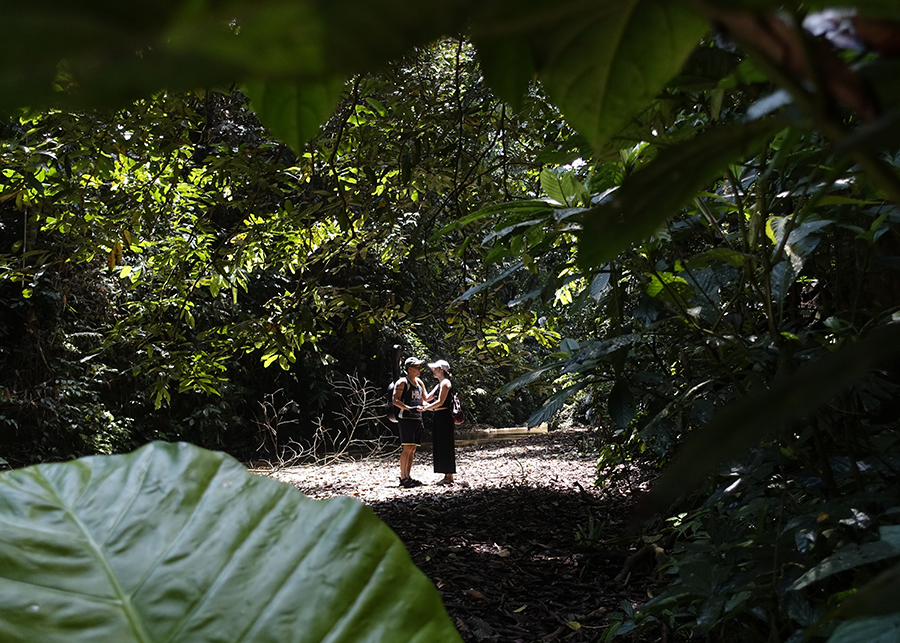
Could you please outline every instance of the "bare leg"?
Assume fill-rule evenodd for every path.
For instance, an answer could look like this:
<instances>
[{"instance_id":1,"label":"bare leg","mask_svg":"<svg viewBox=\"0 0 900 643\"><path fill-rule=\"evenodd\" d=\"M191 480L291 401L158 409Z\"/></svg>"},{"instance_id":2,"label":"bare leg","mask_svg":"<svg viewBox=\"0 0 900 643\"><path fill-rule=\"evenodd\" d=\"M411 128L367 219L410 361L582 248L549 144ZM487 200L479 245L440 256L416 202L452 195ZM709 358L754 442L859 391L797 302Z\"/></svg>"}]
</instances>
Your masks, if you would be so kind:
<instances>
[{"instance_id":1,"label":"bare leg","mask_svg":"<svg viewBox=\"0 0 900 643\"><path fill-rule=\"evenodd\" d=\"M401 475L401 479L405 479L410 477L411 467L413 462L414 454L416 450L416 445L403 445L400 459Z\"/></svg>"}]
</instances>

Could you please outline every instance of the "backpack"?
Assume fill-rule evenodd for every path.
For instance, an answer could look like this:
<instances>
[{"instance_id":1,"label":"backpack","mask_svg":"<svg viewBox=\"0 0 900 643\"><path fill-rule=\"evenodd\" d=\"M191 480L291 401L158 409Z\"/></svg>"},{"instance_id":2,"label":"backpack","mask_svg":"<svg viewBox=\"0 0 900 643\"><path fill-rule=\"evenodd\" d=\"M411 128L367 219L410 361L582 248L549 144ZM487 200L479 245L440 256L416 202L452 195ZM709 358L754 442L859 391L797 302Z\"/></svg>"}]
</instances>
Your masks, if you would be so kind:
<instances>
[{"instance_id":1,"label":"backpack","mask_svg":"<svg viewBox=\"0 0 900 643\"><path fill-rule=\"evenodd\" d=\"M391 382L387 388L387 393L385 405L385 411L386 419L391 422L397 423L401 409L393 404L393 395L396 382ZM406 405L410 404L411 390L411 386L416 386L406 377L406 385L400 398Z\"/></svg>"},{"instance_id":2,"label":"backpack","mask_svg":"<svg viewBox=\"0 0 900 643\"><path fill-rule=\"evenodd\" d=\"M397 423L400 409L392 403L395 384L399 378L399 364L401 347L394 344L393 349L392 370L393 378L387 388L387 395L385 403L385 417L390 422Z\"/></svg>"},{"instance_id":3,"label":"backpack","mask_svg":"<svg viewBox=\"0 0 900 643\"><path fill-rule=\"evenodd\" d=\"M393 404L393 391L394 393L395 382L392 381L388 386L385 407L385 415L387 420L394 423L397 423L400 409Z\"/></svg>"},{"instance_id":4,"label":"backpack","mask_svg":"<svg viewBox=\"0 0 900 643\"><path fill-rule=\"evenodd\" d=\"M453 395L451 409L451 414L454 420L454 424L458 425L463 423L465 421L465 417L460 400L457 394L455 392Z\"/></svg>"}]
</instances>

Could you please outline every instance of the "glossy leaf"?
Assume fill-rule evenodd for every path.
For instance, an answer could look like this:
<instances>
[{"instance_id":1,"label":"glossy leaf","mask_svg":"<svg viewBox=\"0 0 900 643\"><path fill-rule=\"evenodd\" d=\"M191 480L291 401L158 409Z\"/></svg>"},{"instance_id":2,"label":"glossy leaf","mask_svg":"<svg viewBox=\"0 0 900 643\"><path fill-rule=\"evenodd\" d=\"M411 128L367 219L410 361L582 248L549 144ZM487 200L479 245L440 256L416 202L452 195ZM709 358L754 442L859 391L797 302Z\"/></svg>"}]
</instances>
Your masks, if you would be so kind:
<instances>
[{"instance_id":1,"label":"glossy leaf","mask_svg":"<svg viewBox=\"0 0 900 643\"><path fill-rule=\"evenodd\" d=\"M839 550L805 573L791 585L791 589L798 590L836 573L849 570L859 566L877 562L900 555L900 548L896 547L889 539L883 537L881 540L862 544L850 543Z\"/></svg>"},{"instance_id":2,"label":"glossy leaf","mask_svg":"<svg viewBox=\"0 0 900 643\"><path fill-rule=\"evenodd\" d=\"M87 458L70 463L42 465L0 474L0 640L50 643L251 641L460 641L442 607L434 586L413 565L402 543L366 506L347 498L313 502L291 486L251 474L231 457L184 444L153 443L129 455Z\"/></svg>"},{"instance_id":3,"label":"glossy leaf","mask_svg":"<svg viewBox=\"0 0 900 643\"><path fill-rule=\"evenodd\" d=\"M599 301L610 286L611 274L608 270L598 273L591 282L590 291L590 295L595 301Z\"/></svg>"},{"instance_id":4,"label":"glossy leaf","mask_svg":"<svg viewBox=\"0 0 900 643\"><path fill-rule=\"evenodd\" d=\"M692 199L698 190L717 177L728 163L744 157L758 149L765 139L784 126L779 121L769 120L730 126L723 126L703 134L685 143L666 149L645 167L627 179L608 202L591 209L584 216L584 228L579 249L579 263L586 267L612 260L623 250L653 234L671 216Z\"/></svg>"}]
</instances>

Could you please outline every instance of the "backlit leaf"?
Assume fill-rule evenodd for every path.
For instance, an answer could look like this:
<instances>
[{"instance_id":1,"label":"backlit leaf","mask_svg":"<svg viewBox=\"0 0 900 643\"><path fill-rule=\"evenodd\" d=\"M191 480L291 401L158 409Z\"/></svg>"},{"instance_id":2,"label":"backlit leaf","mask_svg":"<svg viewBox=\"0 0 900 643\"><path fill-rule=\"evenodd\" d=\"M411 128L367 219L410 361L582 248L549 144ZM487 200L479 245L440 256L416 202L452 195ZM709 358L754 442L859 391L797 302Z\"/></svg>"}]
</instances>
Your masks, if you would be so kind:
<instances>
[{"instance_id":1,"label":"backlit leaf","mask_svg":"<svg viewBox=\"0 0 900 643\"><path fill-rule=\"evenodd\" d=\"M677 0L608 0L587 5L578 3L578 13L539 30L540 42L536 44L539 78L553 101L558 104L569 122L596 148L600 147L639 110L650 102L673 76L678 73L691 52L708 29L708 22Z\"/></svg>"},{"instance_id":2,"label":"backlit leaf","mask_svg":"<svg viewBox=\"0 0 900 643\"><path fill-rule=\"evenodd\" d=\"M277 138L288 145L297 153L301 153L307 141L316 135L321 124L325 122L337 106L344 86L344 78L336 77L330 80L318 83L307 82L302 84L286 82L252 82L247 84L247 92L251 100L251 107Z\"/></svg>"}]
</instances>

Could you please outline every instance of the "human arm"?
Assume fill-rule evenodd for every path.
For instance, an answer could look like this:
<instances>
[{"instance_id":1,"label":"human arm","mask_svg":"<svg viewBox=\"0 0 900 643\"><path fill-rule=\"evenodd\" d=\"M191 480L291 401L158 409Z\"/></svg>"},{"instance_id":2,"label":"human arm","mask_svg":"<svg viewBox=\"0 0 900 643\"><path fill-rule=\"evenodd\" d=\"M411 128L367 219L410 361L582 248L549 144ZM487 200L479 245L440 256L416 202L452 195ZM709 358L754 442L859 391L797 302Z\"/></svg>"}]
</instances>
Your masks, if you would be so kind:
<instances>
[{"instance_id":1,"label":"human arm","mask_svg":"<svg viewBox=\"0 0 900 643\"><path fill-rule=\"evenodd\" d=\"M450 381L445 379L439 383L439 392L436 400L423 406L423 410L433 410L442 408L447 398L451 385Z\"/></svg>"}]
</instances>

